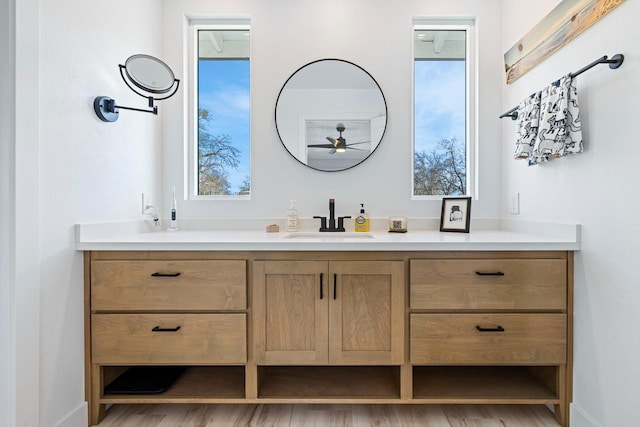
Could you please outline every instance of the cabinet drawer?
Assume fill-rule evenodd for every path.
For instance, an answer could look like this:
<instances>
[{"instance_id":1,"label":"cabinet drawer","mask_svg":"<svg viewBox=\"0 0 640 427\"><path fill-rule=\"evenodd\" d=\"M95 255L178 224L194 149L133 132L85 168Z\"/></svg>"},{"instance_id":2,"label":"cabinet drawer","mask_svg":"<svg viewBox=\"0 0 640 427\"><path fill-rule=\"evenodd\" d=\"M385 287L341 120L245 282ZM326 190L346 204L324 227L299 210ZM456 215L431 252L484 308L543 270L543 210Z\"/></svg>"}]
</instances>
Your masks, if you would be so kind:
<instances>
[{"instance_id":1,"label":"cabinet drawer","mask_svg":"<svg viewBox=\"0 0 640 427\"><path fill-rule=\"evenodd\" d=\"M410 260L410 305L412 309L450 310L454 309L515 310L566 310L566 261L559 259L468 259L464 260Z\"/></svg>"},{"instance_id":2,"label":"cabinet drawer","mask_svg":"<svg viewBox=\"0 0 640 427\"><path fill-rule=\"evenodd\" d=\"M91 298L92 310L241 310L246 308L246 261L242 260L172 261L93 261L91 265Z\"/></svg>"},{"instance_id":3,"label":"cabinet drawer","mask_svg":"<svg viewBox=\"0 0 640 427\"><path fill-rule=\"evenodd\" d=\"M238 312L233 314L95 314L91 316L92 344L92 363L105 364L237 364L246 362L246 315Z\"/></svg>"},{"instance_id":4,"label":"cabinet drawer","mask_svg":"<svg viewBox=\"0 0 640 427\"><path fill-rule=\"evenodd\" d=\"M521 364L566 364L566 314L411 314L410 329L411 340L410 344L411 362L415 364L476 364L480 365Z\"/></svg>"}]
</instances>

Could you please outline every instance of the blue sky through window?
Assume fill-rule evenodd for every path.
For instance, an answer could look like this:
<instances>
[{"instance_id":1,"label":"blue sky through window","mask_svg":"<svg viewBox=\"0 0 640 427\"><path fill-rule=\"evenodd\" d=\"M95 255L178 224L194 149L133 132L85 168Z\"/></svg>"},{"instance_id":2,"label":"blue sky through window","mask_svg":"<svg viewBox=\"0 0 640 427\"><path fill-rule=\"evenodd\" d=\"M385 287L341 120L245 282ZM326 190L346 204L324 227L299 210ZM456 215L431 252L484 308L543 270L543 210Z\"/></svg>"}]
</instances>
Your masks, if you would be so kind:
<instances>
[{"instance_id":1,"label":"blue sky through window","mask_svg":"<svg viewBox=\"0 0 640 427\"><path fill-rule=\"evenodd\" d=\"M414 148L416 152L424 151L431 152L442 139L450 139L455 136L457 142L464 147L466 143L466 115L465 100L466 94L465 61L459 60L416 60L414 73L415 83L415 95Z\"/></svg>"},{"instance_id":2,"label":"blue sky through window","mask_svg":"<svg viewBox=\"0 0 640 427\"><path fill-rule=\"evenodd\" d=\"M213 136L226 134L230 136L234 146L240 151L239 166L237 170L231 169L227 170L232 192L237 193L246 177L250 176L250 76L248 59L200 59L198 63L198 108L207 110L210 114L207 132Z\"/></svg>"}]
</instances>

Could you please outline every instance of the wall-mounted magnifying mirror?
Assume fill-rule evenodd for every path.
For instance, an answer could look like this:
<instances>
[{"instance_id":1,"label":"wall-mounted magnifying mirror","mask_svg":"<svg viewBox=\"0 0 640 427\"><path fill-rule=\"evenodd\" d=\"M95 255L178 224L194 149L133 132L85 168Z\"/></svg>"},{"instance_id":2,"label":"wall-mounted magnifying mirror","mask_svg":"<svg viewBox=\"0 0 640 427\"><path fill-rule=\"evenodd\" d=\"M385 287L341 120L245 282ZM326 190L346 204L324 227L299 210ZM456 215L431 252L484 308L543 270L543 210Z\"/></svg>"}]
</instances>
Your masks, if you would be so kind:
<instances>
[{"instance_id":1,"label":"wall-mounted magnifying mirror","mask_svg":"<svg viewBox=\"0 0 640 427\"><path fill-rule=\"evenodd\" d=\"M175 79L174 75L170 67L160 60L151 56L139 54L131 56L127 59L123 68L126 75L138 88L151 93L163 94L168 92L173 87Z\"/></svg>"},{"instance_id":2,"label":"wall-mounted magnifying mirror","mask_svg":"<svg viewBox=\"0 0 640 427\"><path fill-rule=\"evenodd\" d=\"M148 109L133 108L117 105L115 100L109 97L103 96L94 98L94 110L100 119L107 122L116 121L119 116L118 109L123 109L151 113L157 116L157 108L154 104L155 101L167 99L177 92L180 80L175 78L174 74L170 67L162 61L149 55L137 54L128 58L124 65L119 64L121 77L127 86L137 94L148 99ZM168 94L162 98L155 95ZM140 93L139 89L147 93Z\"/></svg>"},{"instance_id":3,"label":"wall-mounted magnifying mirror","mask_svg":"<svg viewBox=\"0 0 640 427\"><path fill-rule=\"evenodd\" d=\"M285 83L277 99L275 114L276 127L280 138L287 151L302 164L321 171L341 171L355 166L366 160L378 146L385 131L387 120L387 111L386 102L380 87L370 74L360 67L350 62L337 59L322 59L308 64L297 70Z\"/></svg>"}]
</instances>

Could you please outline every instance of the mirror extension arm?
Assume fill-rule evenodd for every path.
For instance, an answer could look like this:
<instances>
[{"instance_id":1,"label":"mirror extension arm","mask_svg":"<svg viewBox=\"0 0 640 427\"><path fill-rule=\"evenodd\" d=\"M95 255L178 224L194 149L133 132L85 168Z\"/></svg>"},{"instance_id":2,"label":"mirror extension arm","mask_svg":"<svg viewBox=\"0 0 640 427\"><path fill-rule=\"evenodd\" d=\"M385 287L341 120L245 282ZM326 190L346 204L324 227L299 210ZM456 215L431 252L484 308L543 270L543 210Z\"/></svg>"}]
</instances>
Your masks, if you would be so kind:
<instances>
[{"instance_id":1,"label":"mirror extension arm","mask_svg":"<svg viewBox=\"0 0 640 427\"><path fill-rule=\"evenodd\" d=\"M118 119L118 109L123 109L144 112L151 113L157 116L157 106L153 106L153 98L149 96L149 104L150 110L128 107L117 105L115 100L106 96L99 96L94 99L94 111L101 120L107 122L112 122Z\"/></svg>"}]
</instances>

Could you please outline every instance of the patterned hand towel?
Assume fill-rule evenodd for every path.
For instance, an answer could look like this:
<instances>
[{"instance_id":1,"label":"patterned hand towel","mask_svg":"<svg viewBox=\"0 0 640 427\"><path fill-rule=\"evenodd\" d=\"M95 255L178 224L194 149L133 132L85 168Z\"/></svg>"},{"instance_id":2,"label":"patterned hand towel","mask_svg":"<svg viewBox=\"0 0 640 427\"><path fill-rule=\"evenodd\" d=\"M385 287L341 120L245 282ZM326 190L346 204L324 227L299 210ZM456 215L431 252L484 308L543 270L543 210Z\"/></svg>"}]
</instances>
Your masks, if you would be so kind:
<instances>
[{"instance_id":1,"label":"patterned hand towel","mask_svg":"<svg viewBox=\"0 0 640 427\"><path fill-rule=\"evenodd\" d=\"M534 165L569 154L582 152L582 137L576 86L575 81L570 75L566 75L557 82L550 85L541 91L539 124L538 133L529 159L529 166Z\"/></svg>"},{"instance_id":2,"label":"patterned hand towel","mask_svg":"<svg viewBox=\"0 0 640 427\"><path fill-rule=\"evenodd\" d=\"M541 93L538 91L523 100L519 105L517 111L518 125L516 147L514 155L514 159L528 159L533 151L535 141L538 133L540 110L540 103Z\"/></svg>"}]
</instances>

